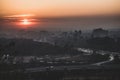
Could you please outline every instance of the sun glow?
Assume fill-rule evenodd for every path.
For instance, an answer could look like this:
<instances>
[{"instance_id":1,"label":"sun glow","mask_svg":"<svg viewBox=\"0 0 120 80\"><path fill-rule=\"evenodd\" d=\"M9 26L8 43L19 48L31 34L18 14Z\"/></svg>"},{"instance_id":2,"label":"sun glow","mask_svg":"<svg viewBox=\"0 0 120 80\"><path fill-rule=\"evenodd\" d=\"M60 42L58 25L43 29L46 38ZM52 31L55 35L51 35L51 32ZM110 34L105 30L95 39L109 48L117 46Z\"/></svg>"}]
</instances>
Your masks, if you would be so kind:
<instances>
[{"instance_id":1,"label":"sun glow","mask_svg":"<svg viewBox=\"0 0 120 80\"><path fill-rule=\"evenodd\" d=\"M32 24L32 22L28 19L27 18L20 20L20 22L16 24L20 25L19 26L19 28L26 29L26 28L30 28Z\"/></svg>"},{"instance_id":2,"label":"sun glow","mask_svg":"<svg viewBox=\"0 0 120 80\"><path fill-rule=\"evenodd\" d=\"M37 19L34 18L34 15L30 14L21 14L20 15L16 15L8 16L8 17L12 19L10 20L16 20L16 23L14 24L18 25L18 28L31 28L33 24L34 25L36 23Z\"/></svg>"},{"instance_id":3,"label":"sun glow","mask_svg":"<svg viewBox=\"0 0 120 80\"><path fill-rule=\"evenodd\" d=\"M27 19L23 19L22 22L23 25L28 25L32 23Z\"/></svg>"},{"instance_id":4,"label":"sun glow","mask_svg":"<svg viewBox=\"0 0 120 80\"><path fill-rule=\"evenodd\" d=\"M21 15L16 15L4 16L6 18L25 18L26 17L27 18L36 16L32 14L19 14Z\"/></svg>"}]
</instances>

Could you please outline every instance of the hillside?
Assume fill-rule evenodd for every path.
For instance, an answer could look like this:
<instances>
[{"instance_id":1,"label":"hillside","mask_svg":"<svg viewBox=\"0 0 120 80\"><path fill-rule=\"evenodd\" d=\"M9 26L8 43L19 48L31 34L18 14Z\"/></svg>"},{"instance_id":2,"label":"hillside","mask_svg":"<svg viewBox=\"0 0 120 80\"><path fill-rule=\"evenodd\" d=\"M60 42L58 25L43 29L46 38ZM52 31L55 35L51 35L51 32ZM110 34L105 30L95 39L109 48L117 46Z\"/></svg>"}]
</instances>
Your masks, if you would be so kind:
<instances>
[{"instance_id":1,"label":"hillside","mask_svg":"<svg viewBox=\"0 0 120 80\"><path fill-rule=\"evenodd\" d=\"M51 44L42 42L36 42L30 39L10 39L0 38L0 54L4 54L17 55L21 56L30 55L35 55L33 56L42 55L51 55L55 54L53 55L58 54L69 54L78 53L77 51L66 48L58 47L60 46L55 46Z\"/></svg>"}]
</instances>

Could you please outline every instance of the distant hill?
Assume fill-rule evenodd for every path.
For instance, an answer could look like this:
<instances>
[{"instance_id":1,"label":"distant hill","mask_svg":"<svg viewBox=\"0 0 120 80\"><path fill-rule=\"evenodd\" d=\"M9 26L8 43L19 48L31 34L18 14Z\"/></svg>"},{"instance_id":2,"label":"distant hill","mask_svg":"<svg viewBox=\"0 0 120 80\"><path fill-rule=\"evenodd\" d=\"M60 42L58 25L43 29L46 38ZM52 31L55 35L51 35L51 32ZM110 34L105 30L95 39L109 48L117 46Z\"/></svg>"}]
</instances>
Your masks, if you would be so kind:
<instances>
[{"instance_id":1,"label":"distant hill","mask_svg":"<svg viewBox=\"0 0 120 80\"><path fill-rule=\"evenodd\" d=\"M102 38L92 38L87 40L87 47L89 47L95 49L105 50L113 52L120 52L120 38L115 38L117 39L106 37Z\"/></svg>"},{"instance_id":2,"label":"distant hill","mask_svg":"<svg viewBox=\"0 0 120 80\"><path fill-rule=\"evenodd\" d=\"M53 55L58 54L73 54L80 53L76 51L71 49L61 47L52 45L52 44L41 42L36 42L30 39L10 39L0 38L0 54L4 54L17 55L23 56L28 55L39 55L37 56L42 55L51 55L55 54Z\"/></svg>"}]
</instances>

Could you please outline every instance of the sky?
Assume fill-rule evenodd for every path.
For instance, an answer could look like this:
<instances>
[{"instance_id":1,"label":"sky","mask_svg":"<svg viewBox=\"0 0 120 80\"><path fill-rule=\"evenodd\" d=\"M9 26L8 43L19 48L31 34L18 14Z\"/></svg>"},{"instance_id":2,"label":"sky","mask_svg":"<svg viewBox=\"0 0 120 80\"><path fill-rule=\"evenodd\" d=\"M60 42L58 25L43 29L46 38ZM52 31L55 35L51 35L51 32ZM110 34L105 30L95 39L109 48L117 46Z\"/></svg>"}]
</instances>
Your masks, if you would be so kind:
<instances>
[{"instance_id":1,"label":"sky","mask_svg":"<svg viewBox=\"0 0 120 80\"><path fill-rule=\"evenodd\" d=\"M120 0L0 0L0 20L3 21L1 25L0 24L0 29L4 31L3 29L19 29L23 29L42 30L70 30L81 29L88 30L96 28L107 28L105 29L119 28L120 26L120 22L119 24L120 18ZM118 18L119 16L119 20ZM8 22L9 20L9 24ZM4 18L6 19L3 19Z\"/></svg>"},{"instance_id":2,"label":"sky","mask_svg":"<svg viewBox=\"0 0 120 80\"><path fill-rule=\"evenodd\" d=\"M104 15L119 15L120 13L120 0L0 0L0 14L1 16L5 16L22 14L30 14L35 15L41 17L53 17L70 16L87 16Z\"/></svg>"}]
</instances>

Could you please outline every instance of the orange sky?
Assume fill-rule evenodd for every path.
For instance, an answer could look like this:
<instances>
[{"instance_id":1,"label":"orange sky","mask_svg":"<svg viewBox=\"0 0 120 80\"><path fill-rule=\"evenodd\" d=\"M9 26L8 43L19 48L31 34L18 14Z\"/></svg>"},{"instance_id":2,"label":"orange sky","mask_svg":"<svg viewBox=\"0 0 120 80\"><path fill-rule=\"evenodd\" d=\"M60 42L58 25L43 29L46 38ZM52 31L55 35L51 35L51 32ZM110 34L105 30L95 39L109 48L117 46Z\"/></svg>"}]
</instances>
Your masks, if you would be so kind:
<instances>
[{"instance_id":1,"label":"orange sky","mask_svg":"<svg viewBox=\"0 0 120 80\"><path fill-rule=\"evenodd\" d=\"M27 14L32 14L36 15L40 17L52 17L69 16L81 16L98 15L113 15L120 14L120 0L0 0L0 15L10 15Z\"/></svg>"}]
</instances>

